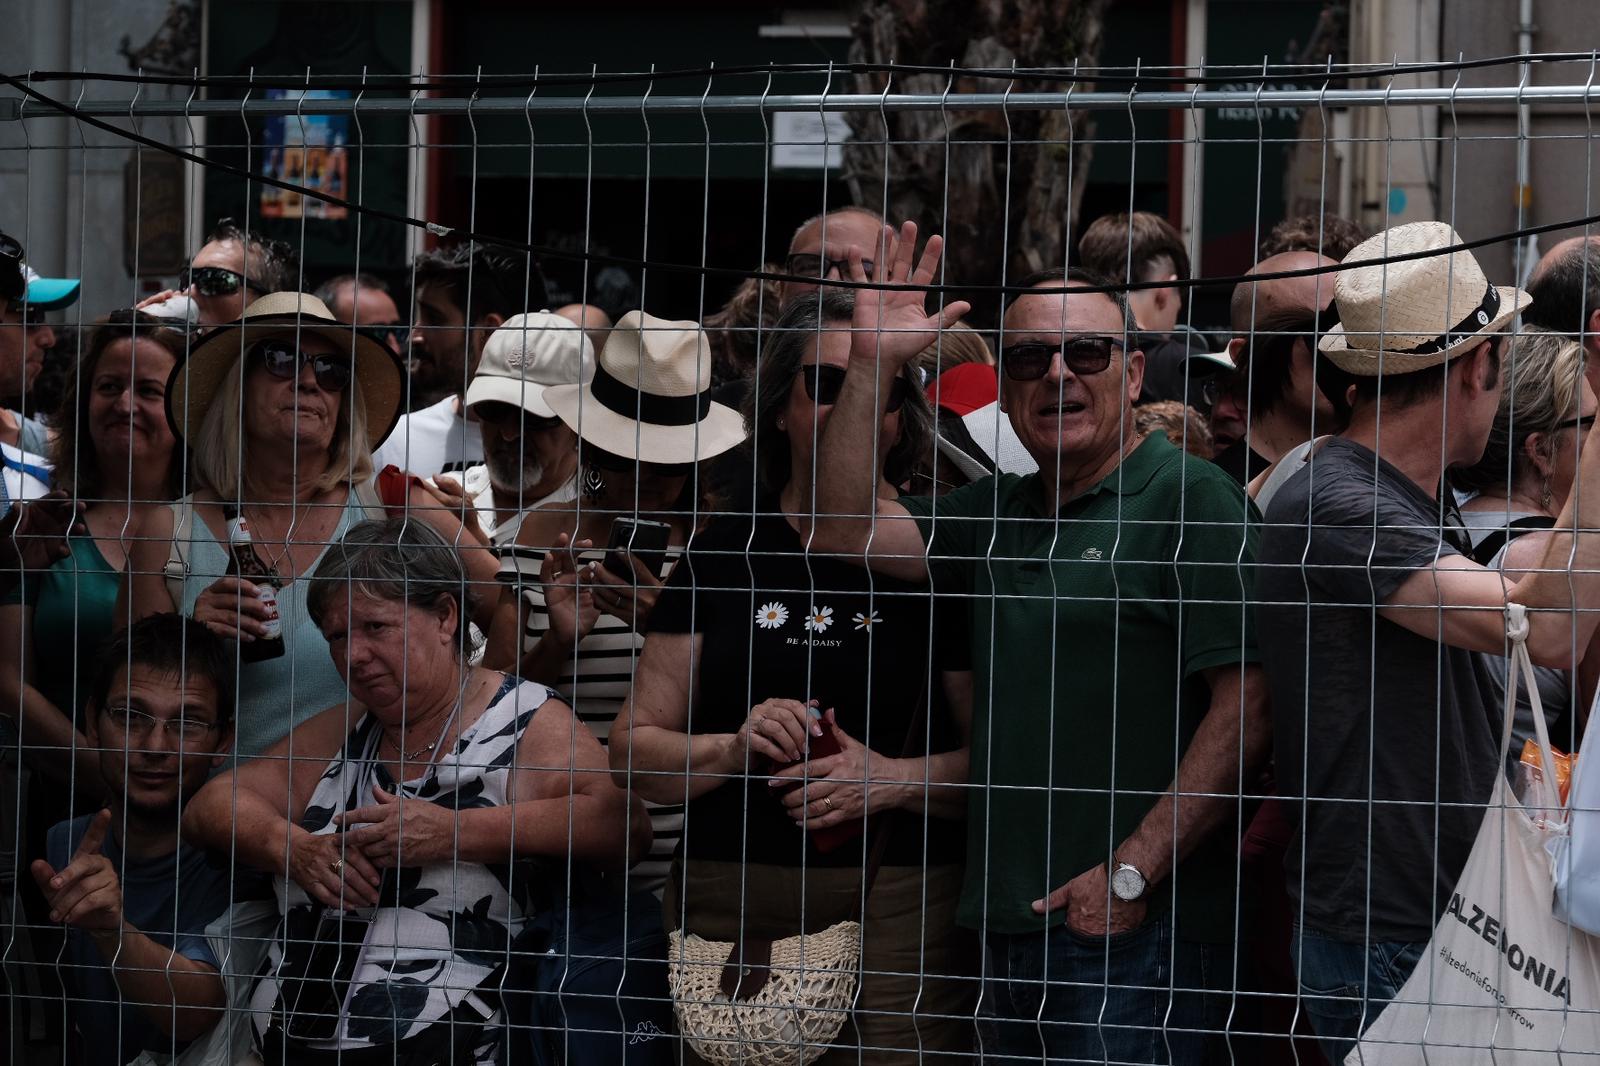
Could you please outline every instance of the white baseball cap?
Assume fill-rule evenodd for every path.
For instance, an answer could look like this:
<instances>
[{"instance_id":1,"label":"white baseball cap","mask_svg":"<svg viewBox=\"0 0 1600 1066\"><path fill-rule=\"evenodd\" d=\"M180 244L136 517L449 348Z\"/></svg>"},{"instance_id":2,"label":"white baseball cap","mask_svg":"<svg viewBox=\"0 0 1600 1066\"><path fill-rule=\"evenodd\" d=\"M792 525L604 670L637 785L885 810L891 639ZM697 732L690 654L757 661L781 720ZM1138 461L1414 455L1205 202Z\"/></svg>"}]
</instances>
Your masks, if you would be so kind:
<instances>
[{"instance_id":1,"label":"white baseball cap","mask_svg":"<svg viewBox=\"0 0 1600 1066\"><path fill-rule=\"evenodd\" d=\"M595 363L593 349L583 330L571 321L545 310L536 313L516 315L505 321L489 338L463 401L468 408L483 402L499 402L521 407L537 418L550 418L556 415L544 399L545 388L557 386L582 386L593 378Z\"/></svg>"}]
</instances>

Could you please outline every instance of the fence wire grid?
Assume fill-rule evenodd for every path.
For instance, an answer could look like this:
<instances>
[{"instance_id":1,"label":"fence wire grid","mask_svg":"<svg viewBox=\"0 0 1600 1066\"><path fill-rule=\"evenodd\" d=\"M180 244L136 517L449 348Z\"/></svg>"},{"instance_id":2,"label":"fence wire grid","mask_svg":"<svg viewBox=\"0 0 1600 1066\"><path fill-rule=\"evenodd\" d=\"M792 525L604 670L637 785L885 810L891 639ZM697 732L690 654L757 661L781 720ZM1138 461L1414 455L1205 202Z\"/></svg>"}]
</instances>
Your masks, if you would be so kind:
<instances>
[{"instance_id":1,"label":"fence wire grid","mask_svg":"<svg viewBox=\"0 0 1600 1066\"><path fill-rule=\"evenodd\" d=\"M891 64L464 78L215 78L44 72L1 79L29 161L64 156L76 179L0 208L0 943L9 1062L166 1063L1559 1063L1600 1057L1600 778L1585 784L1584 731L1600 674L1600 449L1585 449L1600 407L1600 213L1591 201L1595 56L1574 52L1431 64L986 70ZM78 189L77 263L113 255L119 224L83 193L94 158L127 158L126 292L28 271L35 216ZM1571 179L1534 211L1534 158ZM1173 170L1166 196L1151 192L1149 158Z\"/></svg>"}]
</instances>

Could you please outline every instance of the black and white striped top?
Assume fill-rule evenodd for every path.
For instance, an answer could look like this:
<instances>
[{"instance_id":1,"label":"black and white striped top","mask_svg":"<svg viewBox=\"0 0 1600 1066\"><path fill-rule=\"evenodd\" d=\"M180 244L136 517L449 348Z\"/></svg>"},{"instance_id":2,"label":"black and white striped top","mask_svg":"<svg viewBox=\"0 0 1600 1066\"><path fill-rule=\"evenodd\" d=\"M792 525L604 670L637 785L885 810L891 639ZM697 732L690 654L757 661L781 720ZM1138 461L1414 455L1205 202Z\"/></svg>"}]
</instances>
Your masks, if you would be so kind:
<instances>
[{"instance_id":1,"label":"black and white striped top","mask_svg":"<svg viewBox=\"0 0 1600 1066\"><path fill-rule=\"evenodd\" d=\"M579 643L574 657L564 663L553 687L604 746L612 724L631 691L638 655L646 636L615 616L605 614ZM527 610L522 646L524 653L536 645L550 625L539 574L544 552L539 549L513 544L500 547L500 581L519 587ZM661 891L682 833L684 814L683 804L661 805L645 800L655 837L650 852L630 873L630 891ZM664 581L683 552L676 547L667 550L662 576ZM581 561L602 561L605 553L596 550L580 554Z\"/></svg>"}]
</instances>

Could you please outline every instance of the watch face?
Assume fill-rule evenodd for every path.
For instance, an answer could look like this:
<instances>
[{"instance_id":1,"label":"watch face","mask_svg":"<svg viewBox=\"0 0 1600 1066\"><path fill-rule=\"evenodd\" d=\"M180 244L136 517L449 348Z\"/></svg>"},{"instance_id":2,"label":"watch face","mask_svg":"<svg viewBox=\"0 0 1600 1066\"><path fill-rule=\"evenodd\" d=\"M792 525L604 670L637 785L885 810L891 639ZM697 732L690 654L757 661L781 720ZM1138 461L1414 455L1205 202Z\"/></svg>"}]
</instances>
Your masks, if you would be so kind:
<instances>
[{"instance_id":1,"label":"watch face","mask_svg":"<svg viewBox=\"0 0 1600 1066\"><path fill-rule=\"evenodd\" d=\"M1137 870L1129 866L1123 866L1115 871L1112 876L1111 886L1114 894L1120 899L1126 902L1130 902L1139 898L1143 893L1145 886L1145 879Z\"/></svg>"}]
</instances>

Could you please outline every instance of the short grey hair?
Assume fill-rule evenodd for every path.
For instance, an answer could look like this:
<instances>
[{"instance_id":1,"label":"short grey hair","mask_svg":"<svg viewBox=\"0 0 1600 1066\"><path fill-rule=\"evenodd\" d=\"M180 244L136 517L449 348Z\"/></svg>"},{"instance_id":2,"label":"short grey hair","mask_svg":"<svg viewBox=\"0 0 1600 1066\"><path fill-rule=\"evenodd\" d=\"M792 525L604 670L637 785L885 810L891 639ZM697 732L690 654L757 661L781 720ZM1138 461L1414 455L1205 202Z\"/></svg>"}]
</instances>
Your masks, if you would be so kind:
<instances>
[{"instance_id":1,"label":"short grey hair","mask_svg":"<svg viewBox=\"0 0 1600 1066\"><path fill-rule=\"evenodd\" d=\"M465 565L458 551L427 523L415 518L390 518L364 521L350 528L339 542L333 544L311 574L306 603L311 620L321 629L326 611L336 598L358 593L378 599L396 601L431 610L445 597L455 602L458 615L458 653L464 656L471 648L470 620L476 606L476 596L470 585Z\"/></svg>"}]
</instances>

